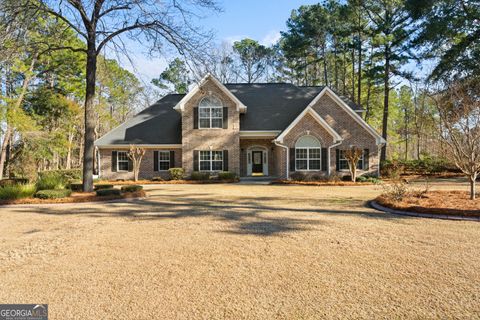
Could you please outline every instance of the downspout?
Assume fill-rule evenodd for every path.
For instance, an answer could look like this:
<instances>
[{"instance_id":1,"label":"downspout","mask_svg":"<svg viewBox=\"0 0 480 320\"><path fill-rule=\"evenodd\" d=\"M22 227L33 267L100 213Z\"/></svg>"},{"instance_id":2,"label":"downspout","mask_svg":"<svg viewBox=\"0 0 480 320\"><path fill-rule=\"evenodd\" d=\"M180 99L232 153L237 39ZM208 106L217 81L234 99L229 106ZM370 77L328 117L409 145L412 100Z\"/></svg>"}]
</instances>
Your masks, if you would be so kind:
<instances>
[{"instance_id":1,"label":"downspout","mask_svg":"<svg viewBox=\"0 0 480 320\"><path fill-rule=\"evenodd\" d=\"M98 178L102 177L101 176L101 166L100 151L98 147L99 146L95 146L95 151L97 154L97 162Z\"/></svg>"},{"instance_id":2,"label":"downspout","mask_svg":"<svg viewBox=\"0 0 480 320\"><path fill-rule=\"evenodd\" d=\"M328 163L329 161L327 168L327 175L330 176L331 172L331 162L330 164L331 158L331 148L338 146L342 144L343 140L341 140L337 141L332 145L328 147Z\"/></svg>"},{"instance_id":3,"label":"downspout","mask_svg":"<svg viewBox=\"0 0 480 320\"><path fill-rule=\"evenodd\" d=\"M289 148L286 146L280 143L276 140L273 140L273 141L275 145L280 147L285 148L286 152L286 179L289 179Z\"/></svg>"}]
</instances>

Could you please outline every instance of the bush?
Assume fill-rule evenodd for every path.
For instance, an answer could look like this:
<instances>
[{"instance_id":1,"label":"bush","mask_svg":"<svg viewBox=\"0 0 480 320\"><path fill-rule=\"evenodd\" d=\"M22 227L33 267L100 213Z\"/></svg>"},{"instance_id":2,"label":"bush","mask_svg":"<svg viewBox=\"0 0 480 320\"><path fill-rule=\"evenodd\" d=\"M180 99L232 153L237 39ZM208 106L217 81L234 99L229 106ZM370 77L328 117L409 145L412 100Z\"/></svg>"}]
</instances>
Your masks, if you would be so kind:
<instances>
[{"instance_id":1,"label":"bush","mask_svg":"<svg viewBox=\"0 0 480 320\"><path fill-rule=\"evenodd\" d=\"M386 197L395 201L400 201L409 193L409 189L407 184L404 182L400 181L396 181L391 184L385 185L383 186L384 190L383 194L382 195Z\"/></svg>"},{"instance_id":2,"label":"bush","mask_svg":"<svg viewBox=\"0 0 480 320\"><path fill-rule=\"evenodd\" d=\"M54 189L52 190L41 190L35 193L35 197L41 199L54 199L63 198L67 197L71 195L71 190L67 189Z\"/></svg>"},{"instance_id":3,"label":"bush","mask_svg":"<svg viewBox=\"0 0 480 320\"><path fill-rule=\"evenodd\" d=\"M218 179L221 180L235 180L237 177L236 173L227 171L223 171L225 172L219 172L218 175Z\"/></svg>"},{"instance_id":4,"label":"bush","mask_svg":"<svg viewBox=\"0 0 480 320\"><path fill-rule=\"evenodd\" d=\"M83 191L83 183L70 183L69 185L69 189L76 192L80 192Z\"/></svg>"},{"instance_id":5,"label":"bush","mask_svg":"<svg viewBox=\"0 0 480 320\"><path fill-rule=\"evenodd\" d=\"M41 176L40 174L36 184L38 190L48 190L61 189L65 188L66 185L68 181L62 176L53 171L48 173L44 172Z\"/></svg>"},{"instance_id":6,"label":"bush","mask_svg":"<svg viewBox=\"0 0 480 320\"><path fill-rule=\"evenodd\" d=\"M11 179L6 179L0 180L0 186L10 185L21 184L28 184L29 182L30 181L26 178L9 178Z\"/></svg>"},{"instance_id":7,"label":"bush","mask_svg":"<svg viewBox=\"0 0 480 320\"><path fill-rule=\"evenodd\" d=\"M381 165L381 175L386 177L389 178L395 179L399 179L400 175L404 172L404 165L400 162L397 160L385 160Z\"/></svg>"},{"instance_id":8,"label":"bush","mask_svg":"<svg viewBox=\"0 0 480 320\"><path fill-rule=\"evenodd\" d=\"M98 184L94 186L94 190L96 191L99 190L108 189L112 189L114 186L111 184Z\"/></svg>"},{"instance_id":9,"label":"bush","mask_svg":"<svg viewBox=\"0 0 480 320\"><path fill-rule=\"evenodd\" d=\"M210 172L205 172L193 171L190 177L191 180L209 180L210 176Z\"/></svg>"},{"instance_id":10,"label":"bush","mask_svg":"<svg viewBox=\"0 0 480 320\"><path fill-rule=\"evenodd\" d=\"M154 177L150 180L155 181L164 181L167 180L160 176L156 176L158 177Z\"/></svg>"},{"instance_id":11,"label":"bush","mask_svg":"<svg viewBox=\"0 0 480 320\"><path fill-rule=\"evenodd\" d=\"M81 180L82 178L82 170L80 169L67 169L63 170L53 170L43 171L38 173L38 178L41 179L46 176L56 176L60 177L66 182L68 182L74 180Z\"/></svg>"},{"instance_id":12,"label":"bush","mask_svg":"<svg viewBox=\"0 0 480 320\"><path fill-rule=\"evenodd\" d=\"M135 192L143 190L143 186L139 185L126 185L121 187L121 192Z\"/></svg>"},{"instance_id":13,"label":"bush","mask_svg":"<svg viewBox=\"0 0 480 320\"><path fill-rule=\"evenodd\" d=\"M170 180L182 180L184 177L184 172L183 168L171 168L167 171L169 172L169 176Z\"/></svg>"},{"instance_id":14,"label":"bush","mask_svg":"<svg viewBox=\"0 0 480 320\"><path fill-rule=\"evenodd\" d=\"M111 188L109 189L102 189L96 190L96 195L99 196L111 196L116 195L114 196L121 195L121 191L118 189Z\"/></svg>"},{"instance_id":15,"label":"bush","mask_svg":"<svg viewBox=\"0 0 480 320\"><path fill-rule=\"evenodd\" d=\"M341 175L341 180L344 181L352 181L351 175L343 175L342 177Z\"/></svg>"},{"instance_id":16,"label":"bush","mask_svg":"<svg viewBox=\"0 0 480 320\"><path fill-rule=\"evenodd\" d=\"M290 178L295 181L305 181L306 179L306 177L304 173L299 171L296 171L290 174Z\"/></svg>"},{"instance_id":17,"label":"bush","mask_svg":"<svg viewBox=\"0 0 480 320\"><path fill-rule=\"evenodd\" d=\"M12 200L31 197L35 194L36 188L34 184L12 184L10 185L5 185L1 187L0 188L0 199L7 200Z\"/></svg>"},{"instance_id":18,"label":"bush","mask_svg":"<svg viewBox=\"0 0 480 320\"><path fill-rule=\"evenodd\" d=\"M357 177L356 181L359 182L369 183L378 184L382 182L381 179L378 178L374 176L365 175Z\"/></svg>"}]
</instances>

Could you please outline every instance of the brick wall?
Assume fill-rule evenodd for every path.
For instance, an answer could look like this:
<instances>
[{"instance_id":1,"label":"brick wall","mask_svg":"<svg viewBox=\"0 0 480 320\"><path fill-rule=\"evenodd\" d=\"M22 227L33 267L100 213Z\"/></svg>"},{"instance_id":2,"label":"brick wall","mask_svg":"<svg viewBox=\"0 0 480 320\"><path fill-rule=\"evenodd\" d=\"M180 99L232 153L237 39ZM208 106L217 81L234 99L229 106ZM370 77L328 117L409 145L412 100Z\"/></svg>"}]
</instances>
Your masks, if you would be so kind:
<instances>
[{"instance_id":1,"label":"brick wall","mask_svg":"<svg viewBox=\"0 0 480 320\"><path fill-rule=\"evenodd\" d=\"M240 150L239 127L239 113L233 101L219 88L210 79L200 88L202 89L185 104L185 108L182 113L182 151L183 167L188 175L193 171L193 154L194 150L228 150L229 170L240 175ZM224 107L228 107L228 129L194 129L194 115L193 108L197 107L202 98L210 94L213 94L222 101Z\"/></svg>"},{"instance_id":2,"label":"brick wall","mask_svg":"<svg viewBox=\"0 0 480 320\"><path fill-rule=\"evenodd\" d=\"M175 149L147 149L143 158L140 166L139 179L151 179L154 177L159 177L168 178L168 171L154 171L154 150L171 150L175 152L175 167L182 167L182 149L177 148ZM120 179L130 180L134 178L133 172L128 172L122 171L112 172L112 151L128 151L128 148L119 148L115 149L100 149L100 160L101 164L100 171L100 177L103 179L115 180Z\"/></svg>"}]
</instances>

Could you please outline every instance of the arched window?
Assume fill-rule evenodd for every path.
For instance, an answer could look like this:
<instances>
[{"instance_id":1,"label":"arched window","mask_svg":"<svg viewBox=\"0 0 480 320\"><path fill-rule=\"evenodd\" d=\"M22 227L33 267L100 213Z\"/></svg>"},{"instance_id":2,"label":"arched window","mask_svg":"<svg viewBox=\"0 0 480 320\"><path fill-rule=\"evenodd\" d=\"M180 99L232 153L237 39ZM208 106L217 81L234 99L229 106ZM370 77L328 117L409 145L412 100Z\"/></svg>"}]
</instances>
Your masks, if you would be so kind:
<instances>
[{"instance_id":1,"label":"arched window","mask_svg":"<svg viewBox=\"0 0 480 320\"><path fill-rule=\"evenodd\" d=\"M309 135L305 135L298 139L295 145L295 159L296 171L301 171L305 170L308 171L312 170L313 171L320 170L321 166L321 145L319 141L314 137Z\"/></svg>"},{"instance_id":2,"label":"arched window","mask_svg":"<svg viewBox=\"0 0 480 320\"><path fill-rule=\"evenodd\" d=\"M199 128L223 128L223 105L220 99L214 96L210 95L205 97L200 101L199 106Z\"/></svg>"}]
</instances>

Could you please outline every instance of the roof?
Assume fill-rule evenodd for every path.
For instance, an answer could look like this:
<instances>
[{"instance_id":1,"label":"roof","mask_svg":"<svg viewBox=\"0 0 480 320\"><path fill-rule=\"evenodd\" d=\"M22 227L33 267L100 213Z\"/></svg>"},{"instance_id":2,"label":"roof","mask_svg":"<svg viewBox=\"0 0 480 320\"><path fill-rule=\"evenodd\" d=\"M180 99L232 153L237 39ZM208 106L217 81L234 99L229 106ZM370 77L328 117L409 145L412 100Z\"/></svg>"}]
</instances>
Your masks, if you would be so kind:
<instances>
[{"instance_id":1,"label":"roof","mask_svg":"<svg viewBox=\"0 0 480 320\"><path fill-rule=\"evenodd\" d=\"M181 144L181 114L172 108L181 100L184 95L176 94L169 94L121 125L106 134L94 143L99 146L106 145L145 144Z\"/></svg>"},{"instance_id":2,"label":"roof","mask_svg":"<svg viewBox=\"0 0 480 320\"><path fill-rule=\"evenodd\" d=\"M261 131L274 130L283 131L302 113L309 104L325 87L319 86L302 87L286 83L256 83L250 84L241 83L237 84L227 84L223 85L243 104L248 107L248 112L240 114L240 130L257 130ZM151 106L118 127L114 129L95 142L96 146L139 144L181 144L181 113L173 109L186 96L182 94L168 94ZM347 99L340 97L354 110L362 110L356 105Z\"/></svg>"}]
</instances>

